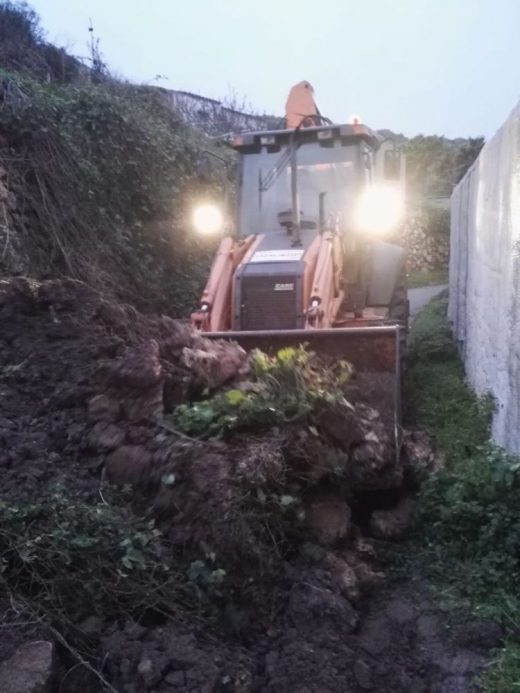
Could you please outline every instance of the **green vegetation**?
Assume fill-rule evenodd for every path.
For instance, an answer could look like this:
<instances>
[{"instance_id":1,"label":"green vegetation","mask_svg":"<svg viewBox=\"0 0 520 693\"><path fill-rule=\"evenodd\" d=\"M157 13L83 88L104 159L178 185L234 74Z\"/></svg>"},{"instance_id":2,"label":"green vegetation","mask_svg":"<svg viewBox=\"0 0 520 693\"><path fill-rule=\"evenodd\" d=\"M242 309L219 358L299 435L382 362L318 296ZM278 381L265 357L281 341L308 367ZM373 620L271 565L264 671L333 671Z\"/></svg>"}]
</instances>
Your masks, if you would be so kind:
<instances>
[{"instance_id":1,"label":"green vegetation","mask_svg":"<svg viewBox=\"0 0 520 693\"><path fill-rule=\"evenodd\" d=\"M118 619L123 611L138 618L148 610L172 610L186 593L186 579L175 570L173 555L151 520L143 520L134 515L126 501L119 503L113 498L111 504L76 499L63 489L57 489L50 497L33 504L0 503L0 568L1 582L14 601L33 611L35 615L65 632L73 625L90 616Z\"/></svg>"},{"instance_id":2,"label":"green vegetation","mask_svg":"<svg viewBox=\"0 0 520 693\"><path fill-rule=\"evenodd\" d=\"M0 116L0 128L11 145L8 162L10 186L13 191L22 190L30 224L14 215L13 226L31 261L31 273L37 276L51 264L57 274L64 273L109 290L139 305L151 305L158 309L169 308L181 315L188 311L207 269L212 247L206 247L190 233L188 211L196 196L212 191L218 196L220 175L217 167L206 166L207 179L203 184L195 174L204 144L163 101L159 93L149 88L136 88L120 84L65 86L42 84L29 77L0 71L3 88L3 106Z\"/></svg>"},{"instance_id":3,"label":"green vegetation","mask_svg":"<svg viewBox=\"0 0 520 693\"><path fill-rule=\"evenodd\" d=\"M452 189L463 176L476 159L484 143L484 137L453 140L438 136L426 136L420 135L407 141L405 145L405 151L407 159L407 187L412 198L442 197L451 195Z\"/></svg>"},{"instance_id":4,"label":"green vegetation","mask_svg":"<svg viewBox=\"0 0 520 693\"><path fill-rule=\"evenodd\" d=\"M520 461L489 442L489 425L492 403L489 397L477 398L464 381L464 372L452 339L446 316L447 297L443 296L432 302L417 318L410 340L412 366L410 370L408 384L410 406L416 411L418 425L432 434L438 450L445 456L445 467L425 483L420 494L417 541L420 555L429 554L435 577L442 589L449 582L478 615L499 620L513 640L481 683L484 691L491 693L520 689L520 670L517 639L520 635L519 607L520 555L520 514L518 508L520 493Z\"/></svg>"},{"instance_id":5,"label":"green vegetation","mask_svg":"<svg viewBox=\"0 0 520 693\"><path fill-rule=\"evenodd\" d=\"M407 284L409 288L415 288L419 287L439 285L448 283L448 268L437 268L439 269L427 270L428 271L415 270L409 273L407 279Z\"/></svg>"},{"instance_id":6,"label":"green vegetation","mask_svg":"<svg viewBox=\"0 0 520 693\"><path fill-rule=\"evenodd\" d=\"M3 252L0 261L0 272L38 277L70 275L145 309L164 310L182 317L188 314L205 279L215 242L204 242L191 232L189 215L195 200L205 196L222 197L228 172L221 160L233 162L233 154L187 126L171 107L162 90L119 82L71 58L76 69L69 74L55 74L48 64L48 46L42 38L36 15L23 3L0 2L0 35L19 36L19 41L0 46L0 126L3 138L0 147L4 223L0 235ZM206 151L218 152L218 158L206 156Z\"/></svg>"},{"instance_id":7,"label":"green vegetation","mask_svg":"<svg viewBox=\"0 0 520 693\"><path fill-rule=\"evenodd\" d=\"M339 360L333 367L325 367L319 362L314 353L306 351L303 347L293 348L289 347L280 350L273 358L259 351L253 354L251 363L255 382L252 391L232 389L200 402L178 406L173 417L174 424L181 430L192 435L214 436L235 431L246 430L256 431L284 424L293 423L318 412L323 407L332 404L347 405L342 388L348 379L350 372L350 365Z\"/></svg>"},{"instance_id":8,"label":"green vegetation","mask_svg":"<svg viewBox=\"0 0 520 693\"><path fill-rule=\"evenodd\" d=\"M511 642L507 644L492 663L492 667L489 670L481 679L479 683L483 693L514 693L520 690L520 645Z\"/></svg>"}]
</instances>

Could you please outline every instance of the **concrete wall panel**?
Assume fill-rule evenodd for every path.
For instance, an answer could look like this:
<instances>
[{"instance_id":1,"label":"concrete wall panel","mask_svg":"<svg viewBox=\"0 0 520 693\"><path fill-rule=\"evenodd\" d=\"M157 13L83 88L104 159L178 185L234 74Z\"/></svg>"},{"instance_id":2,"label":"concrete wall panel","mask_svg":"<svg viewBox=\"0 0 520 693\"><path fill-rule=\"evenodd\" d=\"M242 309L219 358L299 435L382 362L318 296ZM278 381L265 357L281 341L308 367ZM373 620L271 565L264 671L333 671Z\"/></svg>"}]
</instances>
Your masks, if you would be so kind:
<instances>
[{"instance_id":1,"label":"concrete wall panel","mask_svg":"<svg viewBox=\"0 0 520 693\"><path fill-rule=\"evenodd\" d=\"M498 404L493 423L493 436L496 442L514 452L520 452L520 102L508 119L496 134L485 146L476 162L454 190L451 203L450 280L450 298L448 314L465 364L468 381L480 395L490 391Z\"/></svg>"}]
</instances>

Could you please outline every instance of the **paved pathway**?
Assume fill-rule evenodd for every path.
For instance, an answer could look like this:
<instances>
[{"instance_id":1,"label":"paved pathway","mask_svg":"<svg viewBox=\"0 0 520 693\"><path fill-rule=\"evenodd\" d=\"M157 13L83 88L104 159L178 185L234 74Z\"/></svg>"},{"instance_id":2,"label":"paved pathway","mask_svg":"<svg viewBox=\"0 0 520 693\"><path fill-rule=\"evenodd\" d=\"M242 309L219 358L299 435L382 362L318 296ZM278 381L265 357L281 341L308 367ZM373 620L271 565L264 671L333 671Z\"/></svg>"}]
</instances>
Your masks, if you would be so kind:
<instances>
[{"instance_id":1,"label":"paved pathway","mask_svg":"<svg viewBox=\"0 0 520 693\"><path fill-rule=\"evenodd\" d=\"M410 317L414 317L429 301L445 289L448 287L444 284L442 285L428 286L409 289L408 294L410 305Z\"/></svg>"}]
</instances>

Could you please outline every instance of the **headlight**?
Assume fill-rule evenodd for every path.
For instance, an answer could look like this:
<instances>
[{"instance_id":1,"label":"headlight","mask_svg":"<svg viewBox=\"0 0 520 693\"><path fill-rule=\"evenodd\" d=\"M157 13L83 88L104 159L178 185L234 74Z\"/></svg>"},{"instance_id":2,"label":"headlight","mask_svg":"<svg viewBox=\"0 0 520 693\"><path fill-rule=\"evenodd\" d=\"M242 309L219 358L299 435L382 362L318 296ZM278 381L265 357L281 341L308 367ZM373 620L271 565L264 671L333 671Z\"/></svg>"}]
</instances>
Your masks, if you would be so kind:
<instances>
[{"instance_id":1,"label":"headlight","mask_svg":"<svg viewBox=\"0 0 520 693\"><path fill-rule=\"evenodd\" d=\"M402 220L404 212L404 204L402 192L399 188L392 186L374 186L364 190L359 200L357 211L357 224L361 231L373 234L384 234L390 232Z\"/></svg>"},{"instance_id":2,"label":"headlight","mask_svg":"<svg viewBox=\"0 0 520 693\"><path fill-rule=\"evenodd\" d=\"M217 233L222 229L223 223L223 214L219 208L211 204L203 204L196 208L193 213L193 226L197 232L208 235Z\"/></svg>"}]
</instances>

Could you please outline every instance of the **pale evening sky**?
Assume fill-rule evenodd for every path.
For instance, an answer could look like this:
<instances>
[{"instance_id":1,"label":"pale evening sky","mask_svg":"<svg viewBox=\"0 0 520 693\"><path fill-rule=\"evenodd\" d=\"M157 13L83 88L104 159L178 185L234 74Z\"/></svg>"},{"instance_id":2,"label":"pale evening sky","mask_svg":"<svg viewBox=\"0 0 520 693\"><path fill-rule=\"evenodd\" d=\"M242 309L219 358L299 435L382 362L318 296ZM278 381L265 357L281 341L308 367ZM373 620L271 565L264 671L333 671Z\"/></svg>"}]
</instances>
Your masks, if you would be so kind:
<instances>
[{"instance_id":1,"label":"pale evening sky","mask_svg":"<svg viewBox=\"0 0 520 693\"><path fill-rule=\"evenodd\" d=\"M132 81L152 83L158 73L169 78L155 83L220 99L234 92L248 101L256 111L282 115L288 89L304 78L313 84L320 112L338 122L358 113L371 128L387 127L410 136L417 134L443 134L449 137L484 135L489 138L503 122L520 97L520 0L329 0L323 3L312 0L51 0L29 0L41 18L48 39L80 55L87 55L88 25L91 17L106 61L114 72Z\"/></svg>"}]
</instances>

